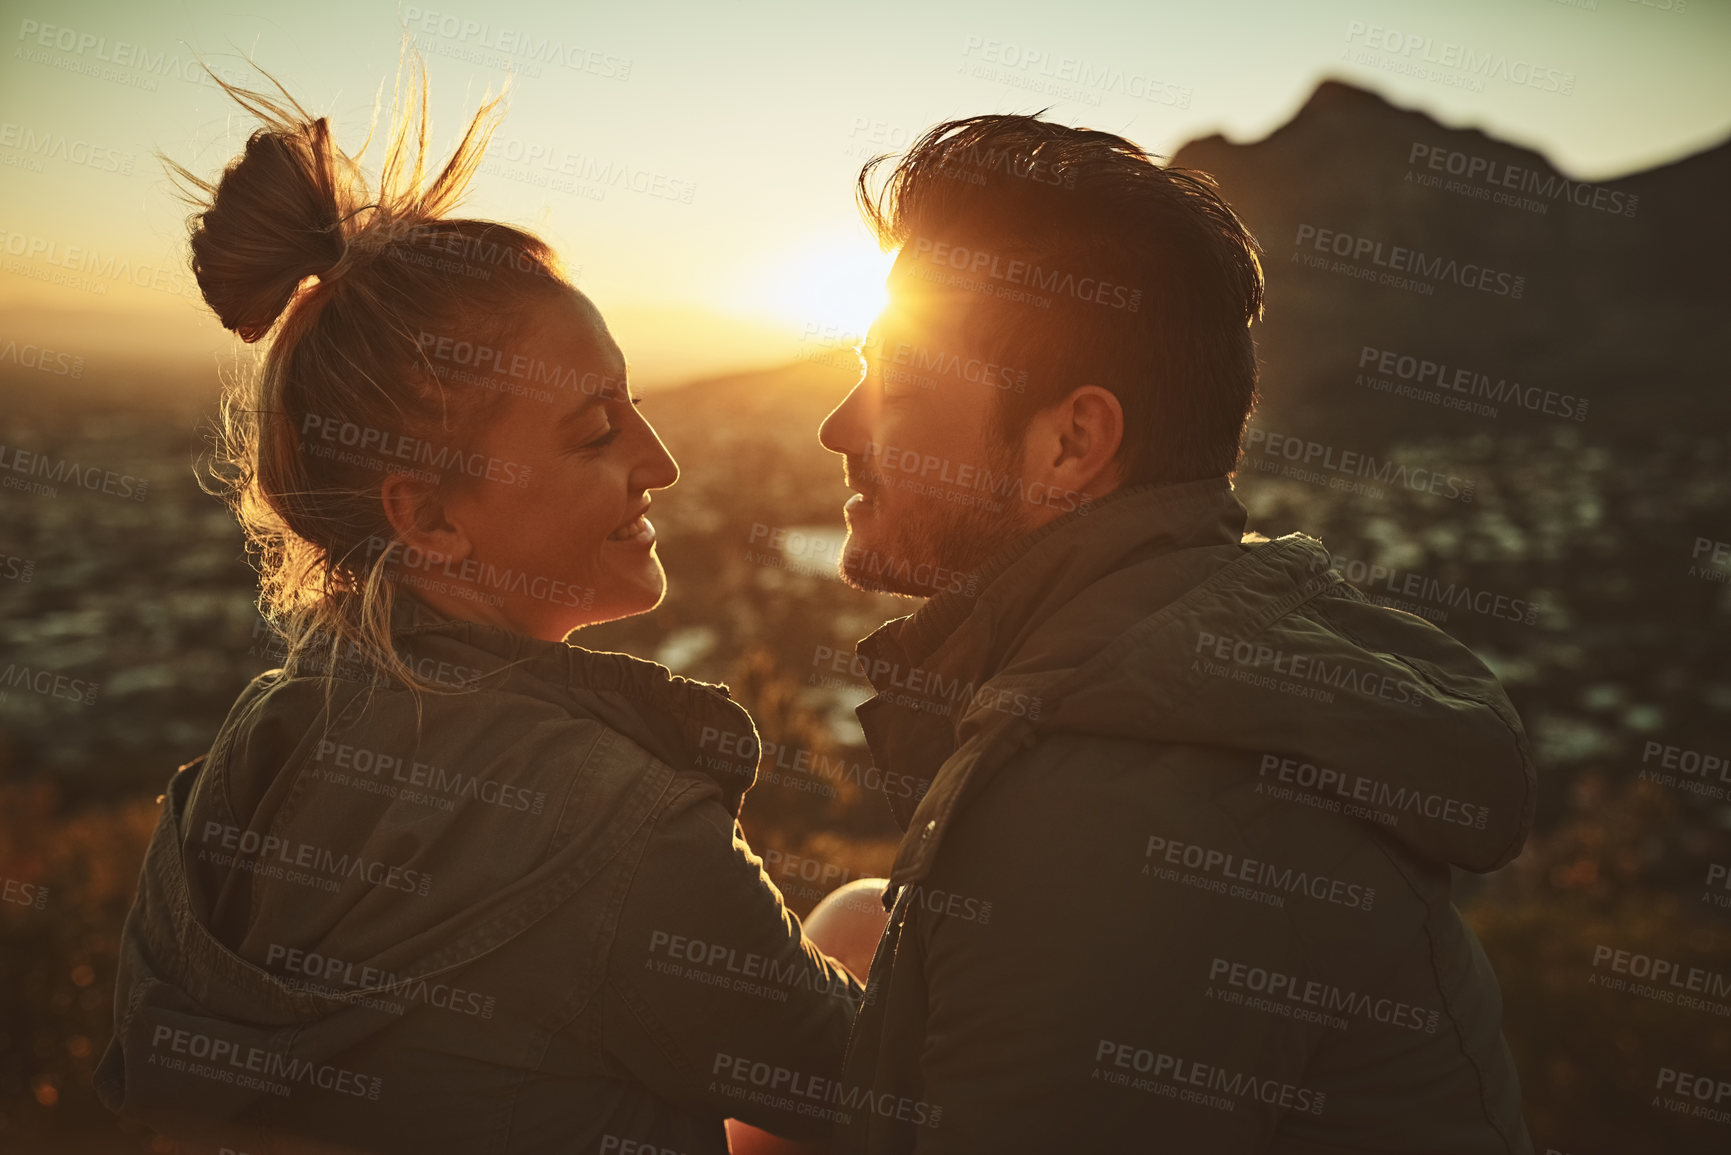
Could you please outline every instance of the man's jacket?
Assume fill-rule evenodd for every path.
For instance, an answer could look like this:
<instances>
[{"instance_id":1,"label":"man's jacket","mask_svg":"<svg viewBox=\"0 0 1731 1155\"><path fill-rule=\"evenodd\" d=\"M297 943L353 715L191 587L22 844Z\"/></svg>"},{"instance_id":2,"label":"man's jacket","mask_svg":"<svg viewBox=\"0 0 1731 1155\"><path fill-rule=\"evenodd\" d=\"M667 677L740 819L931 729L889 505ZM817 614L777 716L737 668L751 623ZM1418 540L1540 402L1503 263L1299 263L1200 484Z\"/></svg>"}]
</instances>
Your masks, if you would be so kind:
<instances>
[{"instance_id":1,"label":"man's jacket","mask_svg":"<svg viewBox=\"0 0 1731 1155\"><path fill-rule=\"evenodd\" d=\"M917 805L889 798L905 831L884 898L894 904L850 1043L844 1081L872 1087L872 1107L839 1135L853 1153L1194 1152L1205 1153L1530 1152L1494 974L1450 900L1451 867L1487 873L1518 854L1532 821L1536 778L1522 726L1493 675L1462 645L1419 617L1374 605L1333 571L1320 543L1299 533L1271 540L1243 533L1245 514L1226 478L1120 490L1039 528L989 562L973 590L942 594L864 639L857 653L878 694L857 709L877 766L934 781Z\"/></svg>"},{"instance_id":2,"label":"man's jacket","mask_svg":"<svg viewBox=\"0 0 1731 1155\"><path fill-rule=\"evenodd\" d=\"M789 1136L820 1137L829 1124L770 1091L773 1084L835 1080L861 987L810 943L742 837L736 818L756 770L756 729L723 687L687 680L650 661L540 640L442 616L404 595L393 623L398 648L419 673L458 693L427 693L420 714L406 689L340 680L329 712L318 680L279 668L257 677L240 696L209 752L171 780L120 946L115 1035L97 1070L96 1088L107 1107L212 1150L479 1153L726 1150L725 1114Z\"/></svg>"}]
</instances>

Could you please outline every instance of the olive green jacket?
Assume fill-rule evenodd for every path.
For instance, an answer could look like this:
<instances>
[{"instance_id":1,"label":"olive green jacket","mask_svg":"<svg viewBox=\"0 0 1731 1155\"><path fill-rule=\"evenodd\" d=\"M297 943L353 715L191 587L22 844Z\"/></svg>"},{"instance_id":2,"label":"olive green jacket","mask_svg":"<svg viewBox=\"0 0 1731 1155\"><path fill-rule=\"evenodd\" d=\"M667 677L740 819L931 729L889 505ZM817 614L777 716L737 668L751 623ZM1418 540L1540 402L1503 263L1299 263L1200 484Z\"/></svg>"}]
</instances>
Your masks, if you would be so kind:
<instances>
[{"instance_id":1,"label":"olive green jacket","mask_svg":"<svg viewBox=\"0 0 1731 1155\"><path fill-rule=\"evenodd\" d=\"M1044 525L986 565L974 590L945 593L870 635L857 648L878 693L857 710L878 767L933 782L919 802L888 798L905 831L885 898L893 907L850 1044L844 1083L870 1086L873 1106L837 1135L841 1149L873 1155L1044 1152L1529 1153L1495 975L1450 900L1451 870L1493 871L1517 855L1532 822L1536 775L1521 724L1494 676L1467 648L1419 617L1374 605L1341 578L1313 538L1244 536L1245 513L1225 477L1177 485L1129 487Z\"/></svg>"},{"instance_id":2,"label":"olive green jacket","mask_svg":"<svg viewBox=\"0 0 1731 1155\"><path fill-rule=\"evenodd\" d=\"M797 1138L822 1136L828 1123L777 1095L778 1071L802 1082L836 1078L861 986L808 942L741 834L736 816L756 772L757 732L725 687L687 680L650 661L526 637L441 615L405 595L393 626L399 649L419 672L460 692L426 695L422 717L406 689L340 681L332 716L316 680L281 668L258 676L240 696L208 753L171 780L124 933L116 992L116 1031L95 1078L109 1108L215 1150L435 1152L725 1152L724 1115Z\"/></svg>"}]
</instances>

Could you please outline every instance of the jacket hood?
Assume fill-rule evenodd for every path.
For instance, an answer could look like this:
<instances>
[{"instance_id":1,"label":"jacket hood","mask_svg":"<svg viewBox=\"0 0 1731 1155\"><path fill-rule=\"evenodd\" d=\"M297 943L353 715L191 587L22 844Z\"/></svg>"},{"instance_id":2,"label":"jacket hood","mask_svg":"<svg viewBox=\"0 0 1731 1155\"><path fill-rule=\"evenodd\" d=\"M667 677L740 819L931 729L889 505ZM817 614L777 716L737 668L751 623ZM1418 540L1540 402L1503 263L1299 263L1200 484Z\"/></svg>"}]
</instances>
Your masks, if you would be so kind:
<instances>
[{"instance_id":1,"label":"jacket hood","mask_svg":"<svg viewBox=\"0 0 1731 1155\"><path fill-rule=\"evenodd\" d=\"M241 694L208 754L182 767L170 782L122 937L115 1038L95 1075L98 1095L111 1110L188 1130L187 1118L229 1119L270 1093L253 1080L188 1079L164 1065L160 1043L192 1038L228 1057L263 1054L271 1068L312 1071L394 1021L430 983L492 951L552 911L598 873L650 816L657 799L633 785L645 756L712 777L735 818L756 773L758 734L725 685L696 682L629 655L542 641L442 615L411 596L400 596L391 620L400 653L424 675L471 688L473 696L425 695L423 725L406 691L380 687L367 706L362 682L338 682L338 717L328 725L322 684L292 668L263 673ZM352 773L347 785L327 785L318 758L347 744L351 770L365 757L390 770ZM296 870L327 876L317 887L268 883ZM439 804L428 805L429 776L447 771ZM280 963L290 948L317 962L315 970ZM595 761L621 768L617 774L578 773Z\"/></svg>"},{"instance_id":2,"label":"jacket hood","mask_svg":"<svg viewBox=\"0 0 1731 1155\"><path fill-rule=\"evenodd\" d=\"M1421 617L1372 604L1340 576L1320 542L1299 533L1272 540L1243 533L1246 513L1225 477L1186 483L1129 487L1046 524L991 559L972 588L938 594L912 615L886 623L857 646L866 674L880 693L857 709L878 764L933 781L916 806L889 798L907 832L891 875L892 886L916 881L928 871L951 816L999 765L1048 734L1069 732L1158 743L1196 744L1242 751L1271 789L1327 797L1426 859L1483 873L1516 856L1531 826L1537 779L1522 725L1494 675L1463 645ZM954 708L932 709L940 696Z\"/></svg>"}]
</instances>

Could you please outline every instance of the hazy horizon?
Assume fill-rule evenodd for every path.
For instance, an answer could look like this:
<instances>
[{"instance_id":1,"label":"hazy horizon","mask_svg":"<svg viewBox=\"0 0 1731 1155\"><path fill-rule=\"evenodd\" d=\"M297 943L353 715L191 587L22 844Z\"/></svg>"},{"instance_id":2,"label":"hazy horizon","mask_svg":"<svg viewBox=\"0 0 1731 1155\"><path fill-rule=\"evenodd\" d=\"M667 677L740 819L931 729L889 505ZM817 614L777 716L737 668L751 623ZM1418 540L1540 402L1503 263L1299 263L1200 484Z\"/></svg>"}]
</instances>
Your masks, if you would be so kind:
<instances>
[{"instance_id":1,"label":"hazy horizon","mask_svg":"<svg viewBox=\"0 0 1731 1155\"><path fill-rule=\"evenodd\" d=\"M673 8L546 10L533 0L460 8L385 4L359 12L322 1L295 7L190 3L166 14L101 2L13 9L13 51L0 68L0 168L5 216L0 225L0 337L72 342L80 355L191 363L237 347L197 300L185 271L184 215L152 153L156 148L199 173L214 173L238 151L252 125L196 67L199 56L230 78L244 79L249 55L357 149L389 89L405 29L430 66L435 147L447 149L484 92L511 80L507 114L464 210L537 229L556 247L607 317L641 384L651 389L793 360L807 328L858 331L870 317L886 262L856 216L851 181L866 157L898 150L938 120L988 111L1049 111L1052 119L1118 132L1163 155L1213 133L1247 144L1285 124L1324 79L1341 79L1456 128L1470 127L1539 152L1564 174L1601 182L1688 156L1731 137L1731 84L1713 46L1731 43L1731 8L1670 10L1613 0L1465 5L1443 13L1411 4L1364 9L1332 0L1307 7L1094 5L1088 20L1042 8L969 3L938 12L903 4L878 10L871 23L782 5L677 11L681 36L666 35ZM115 277L54 285L75 254L126 264L155 290ZM1493 63L1483 78L1445 64L1464 55ZM1415 75L1427 61L1446 62L1437 79Z\"/></svg>"}]
</instances>

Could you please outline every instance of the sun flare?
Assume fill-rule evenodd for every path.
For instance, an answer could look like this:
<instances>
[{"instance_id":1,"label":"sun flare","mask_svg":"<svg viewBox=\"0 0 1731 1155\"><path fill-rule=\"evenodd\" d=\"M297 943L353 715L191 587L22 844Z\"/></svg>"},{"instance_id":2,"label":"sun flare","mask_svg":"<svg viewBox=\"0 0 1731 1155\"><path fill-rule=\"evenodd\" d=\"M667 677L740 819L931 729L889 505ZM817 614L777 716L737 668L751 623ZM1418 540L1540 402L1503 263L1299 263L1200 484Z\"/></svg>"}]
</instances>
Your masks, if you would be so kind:
<instances>
[{"instance_id":1,"label":"sun flare","mask_svg":"<svg viewBox=\"0 0 1731 1155\"><path fill-rule=\"evenodd\" d=\"M870 324L888 301L884 283L896 254L881 252L862 229L847 235L824 239L784 251L765 267L756 295L763 310L782 323L790 325L803 337L822 337L832 341L845 334L861 340Z\"/></svg>"}]
</instances>

